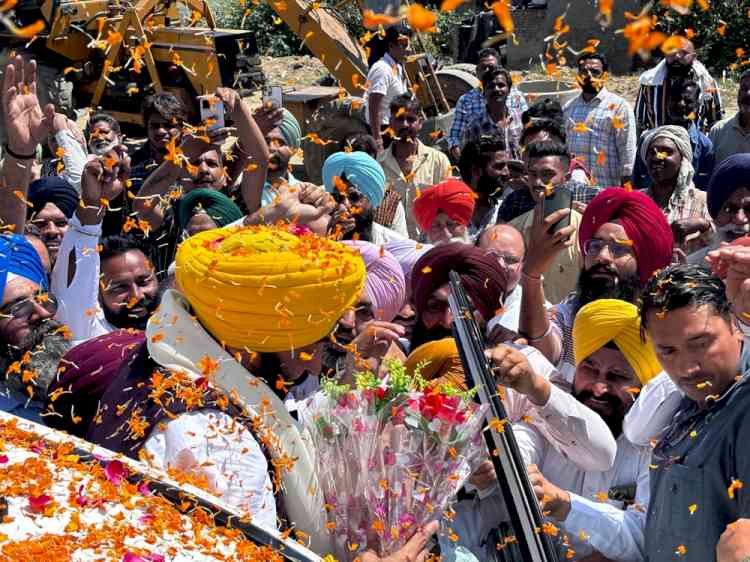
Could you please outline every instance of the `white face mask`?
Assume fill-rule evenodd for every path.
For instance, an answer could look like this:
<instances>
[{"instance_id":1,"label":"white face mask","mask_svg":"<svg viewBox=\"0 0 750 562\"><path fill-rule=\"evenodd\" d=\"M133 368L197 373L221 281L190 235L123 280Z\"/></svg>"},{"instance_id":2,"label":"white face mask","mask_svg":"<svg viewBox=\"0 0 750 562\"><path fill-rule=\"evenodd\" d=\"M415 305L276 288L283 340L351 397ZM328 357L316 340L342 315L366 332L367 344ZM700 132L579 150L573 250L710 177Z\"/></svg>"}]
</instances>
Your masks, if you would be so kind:
<instances>
[{"instance_id":1,"label":"white face mask","mask_svg":"<svg viewBox=\"0 0 750 562\"><path fill-rule=\"evenodd\" d=\"M731 242L750 233L750 222L746 223L743 225L737 225L731 222L724 226L717 227L717 235L719 242Z\"/></svg>"}]
</instances>

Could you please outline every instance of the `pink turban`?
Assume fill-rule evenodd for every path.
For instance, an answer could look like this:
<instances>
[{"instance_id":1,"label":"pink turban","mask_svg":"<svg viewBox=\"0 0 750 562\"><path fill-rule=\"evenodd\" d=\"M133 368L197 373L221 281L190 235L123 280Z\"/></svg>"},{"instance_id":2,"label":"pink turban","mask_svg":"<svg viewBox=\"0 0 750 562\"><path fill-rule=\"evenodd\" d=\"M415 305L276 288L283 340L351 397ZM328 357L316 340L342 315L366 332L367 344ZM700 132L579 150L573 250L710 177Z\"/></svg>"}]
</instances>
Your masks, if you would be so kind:
<instances>
[{"instance_id":1,"label":"pink turban","mask_svg":"<svg viewBox=\"0 0 750 562\"><path fill-rule=\"evenodd\" d=\"M399 263L393 255L383 247L364 241L343 241L343 243L359 252L365 264L366 274L364 289L372 303L376 319L391 322L401 309L404 303L406 290L405 285L404 274Z\"/></svg>"},{"instance_id":2,"label":"pink turban","mask_svg":"<svg viewBox=\"0 0 750 562\"><path fill-rule=\"evenodd\" d=\"M633 243L641 284L644 285L654 272L671 264L674 244L672 231L663 213L652 199L642 192L630 191L617 187L611 187L600 192L587 206L580 223L579 232L579 245L583 256L584 244L593 237L599 228L607 222L618 222L624 229L628 237Z\"/></svg>"},{"instance_id":3,"label":"pink turban","mask_svg":"<svg viewBox=\"0 0 750 562\"><path fill-rule=\"evenodd\" d=\"M407 238L402 239L397 239L390 242L386 243L385 247L395 258L399 263L402 269L407 289L407 291L411 291L411 280L416 262L427 252L434 247L430 244L423 244Z\"/></svg>"},{"instance_id":4,"label":"pink turban","mask_svg":"<svg viewBox=\"0 0 750 562\"><path fill-rule=\"evenodd\" d=\"M450 179L422 191L420 196L415 199L413 209L414 215L422 231L429 231L433 222L439 213L442 212L449 216L451 220L464 226L468 225L474 212L475 202L475 194L469 186L457 179Z\"/></svg>"}]
</instances>

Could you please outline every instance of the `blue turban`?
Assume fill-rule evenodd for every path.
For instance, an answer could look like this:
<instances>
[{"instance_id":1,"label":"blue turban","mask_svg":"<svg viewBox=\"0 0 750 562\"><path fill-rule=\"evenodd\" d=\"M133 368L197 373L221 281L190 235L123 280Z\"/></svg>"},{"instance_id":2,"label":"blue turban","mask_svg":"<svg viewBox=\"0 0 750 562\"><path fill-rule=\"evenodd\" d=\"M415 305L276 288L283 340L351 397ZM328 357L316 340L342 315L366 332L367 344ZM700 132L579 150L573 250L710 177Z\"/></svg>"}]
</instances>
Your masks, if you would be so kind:
<instances>
[{"instance_id":1,"label":"blue turban","mask_svg":"<svg viewBox=\"0 0 750 562\"><path fill-rule=\"evenodd\" d=\"M58 176L50 176L38 179L30 184L28 192L28 200L33 206L34 214L38 213L44 208L47 203L54 203L67 218L71 218L79 204L79 195L75 188L68 182L64 179Z\"/></svg>"},{"instance_id":2,"label":"blue turban","mask_svg":"<svg viewBox=\"0 0 750 562\"><path fill-rule=\"evenodd\" d=\"M365 152L337 152L327 158L323 166L322 174L325 187L328 192L333 193L336 188L334 177L339 177L345 180L368 198L373 208L377 208L381 203L384 196L385 182L385 175L380 164Z\"/></svg>"},{"instance_id":3,"label":"blue turban","mask_svg":"<svg viewBox=\"0 0 750 562\"><path fill-rule=\"evenodd\" d=\"M0 301L7 283L9 273L25 278L37 284L44 290L48 289L47 277L39 255L31 244L22 236L15 234L0 234Z\"/></svg>"},{"instance_id":4,"label":"blue turban","mask_svg":"<svg viewBox=\"0 0 750 562\"><path fill-rule=\"evenodd\" d=\"M750 187L750 153L739 153L731 156L721 162L715 169L709 183L707 195L707 202L710 215L716 220L722 208L735 191L743 187Z\"/></svg>"},{"instance_id":5,"label":"blue turban","mask_svg":"<svg viewBox=\"0 0 750 562\"><path fill-rule=\"evenodd\" d=\"M301 145L301 129L299 123L291 112L285 108L282 108L283 114L283 118L278 127L288 146L294 149L299 149Z\"/></svg>"}]
</instances>

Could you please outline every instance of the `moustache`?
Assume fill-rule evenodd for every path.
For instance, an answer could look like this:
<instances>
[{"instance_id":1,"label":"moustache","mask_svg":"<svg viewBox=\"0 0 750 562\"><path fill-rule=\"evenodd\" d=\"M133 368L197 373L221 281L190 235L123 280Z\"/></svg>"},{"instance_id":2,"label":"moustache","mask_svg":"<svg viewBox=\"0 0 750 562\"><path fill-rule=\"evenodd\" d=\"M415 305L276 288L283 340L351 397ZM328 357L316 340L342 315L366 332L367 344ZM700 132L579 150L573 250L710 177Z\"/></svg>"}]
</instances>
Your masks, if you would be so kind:
<instances>
[{"instance_id":1,"label":"moustache","mask_svg":"<svg viewBox=\"0 0 750 562\"><path fill-rule=\"evenodd\" d=\"M608 274L610 275L617 276L617 271L613 267L602 264L597 264L588 270L589 275L600 273Z\"/></svg>"},{"instance_id":2,"label":"moustache","mask_svg":"<svg viewBox=\"0 0 750 562\"><path fill-rule=\"evenodd\" d=\"M585 405L591 400L595 399L601 402L604 402L612 407L616 409L622 406L621 400L612 394L606 393L599 396L594 396L593 392L585 390L576 395L577 400Z\"/></svg>"}]
</instances>

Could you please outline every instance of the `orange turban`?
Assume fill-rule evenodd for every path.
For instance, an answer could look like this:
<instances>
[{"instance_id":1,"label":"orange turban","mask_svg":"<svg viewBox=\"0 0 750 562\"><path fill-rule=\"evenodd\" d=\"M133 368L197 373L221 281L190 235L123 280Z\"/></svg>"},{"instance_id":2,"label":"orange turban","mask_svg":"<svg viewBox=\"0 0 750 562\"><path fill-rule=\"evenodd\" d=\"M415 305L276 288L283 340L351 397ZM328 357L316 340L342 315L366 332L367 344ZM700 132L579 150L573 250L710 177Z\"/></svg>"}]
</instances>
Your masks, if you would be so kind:
<instances>
[{"instance_id":1,"label":"orange turban","mask_svg":"<svg viewBox=\"0 0 750 562\"><path fill-rule=\"evenodd\" d=\"M405 365L407 372L413 375L418 367L421 376L433 386L448 383L460 390L467 390L462 361L455 340L451 337L440 340L432 341L424 344L413 350L406 360Z\"/></svg>"},{"instance_id":2,"label":"orange turban","mask_svg":"<svg viewBox=\"0 0 750 562\"><path fill-rule=\"evenodd\" d=\"M415 199L413 208L416 219L422 231L428 231L437 215L442 212L448 215L450 219L465 226L469 224L475 207L475 195L471 188L462 181L455 179L449 179L421 192L420 196Z\"/></svg>"}]
</instances>

